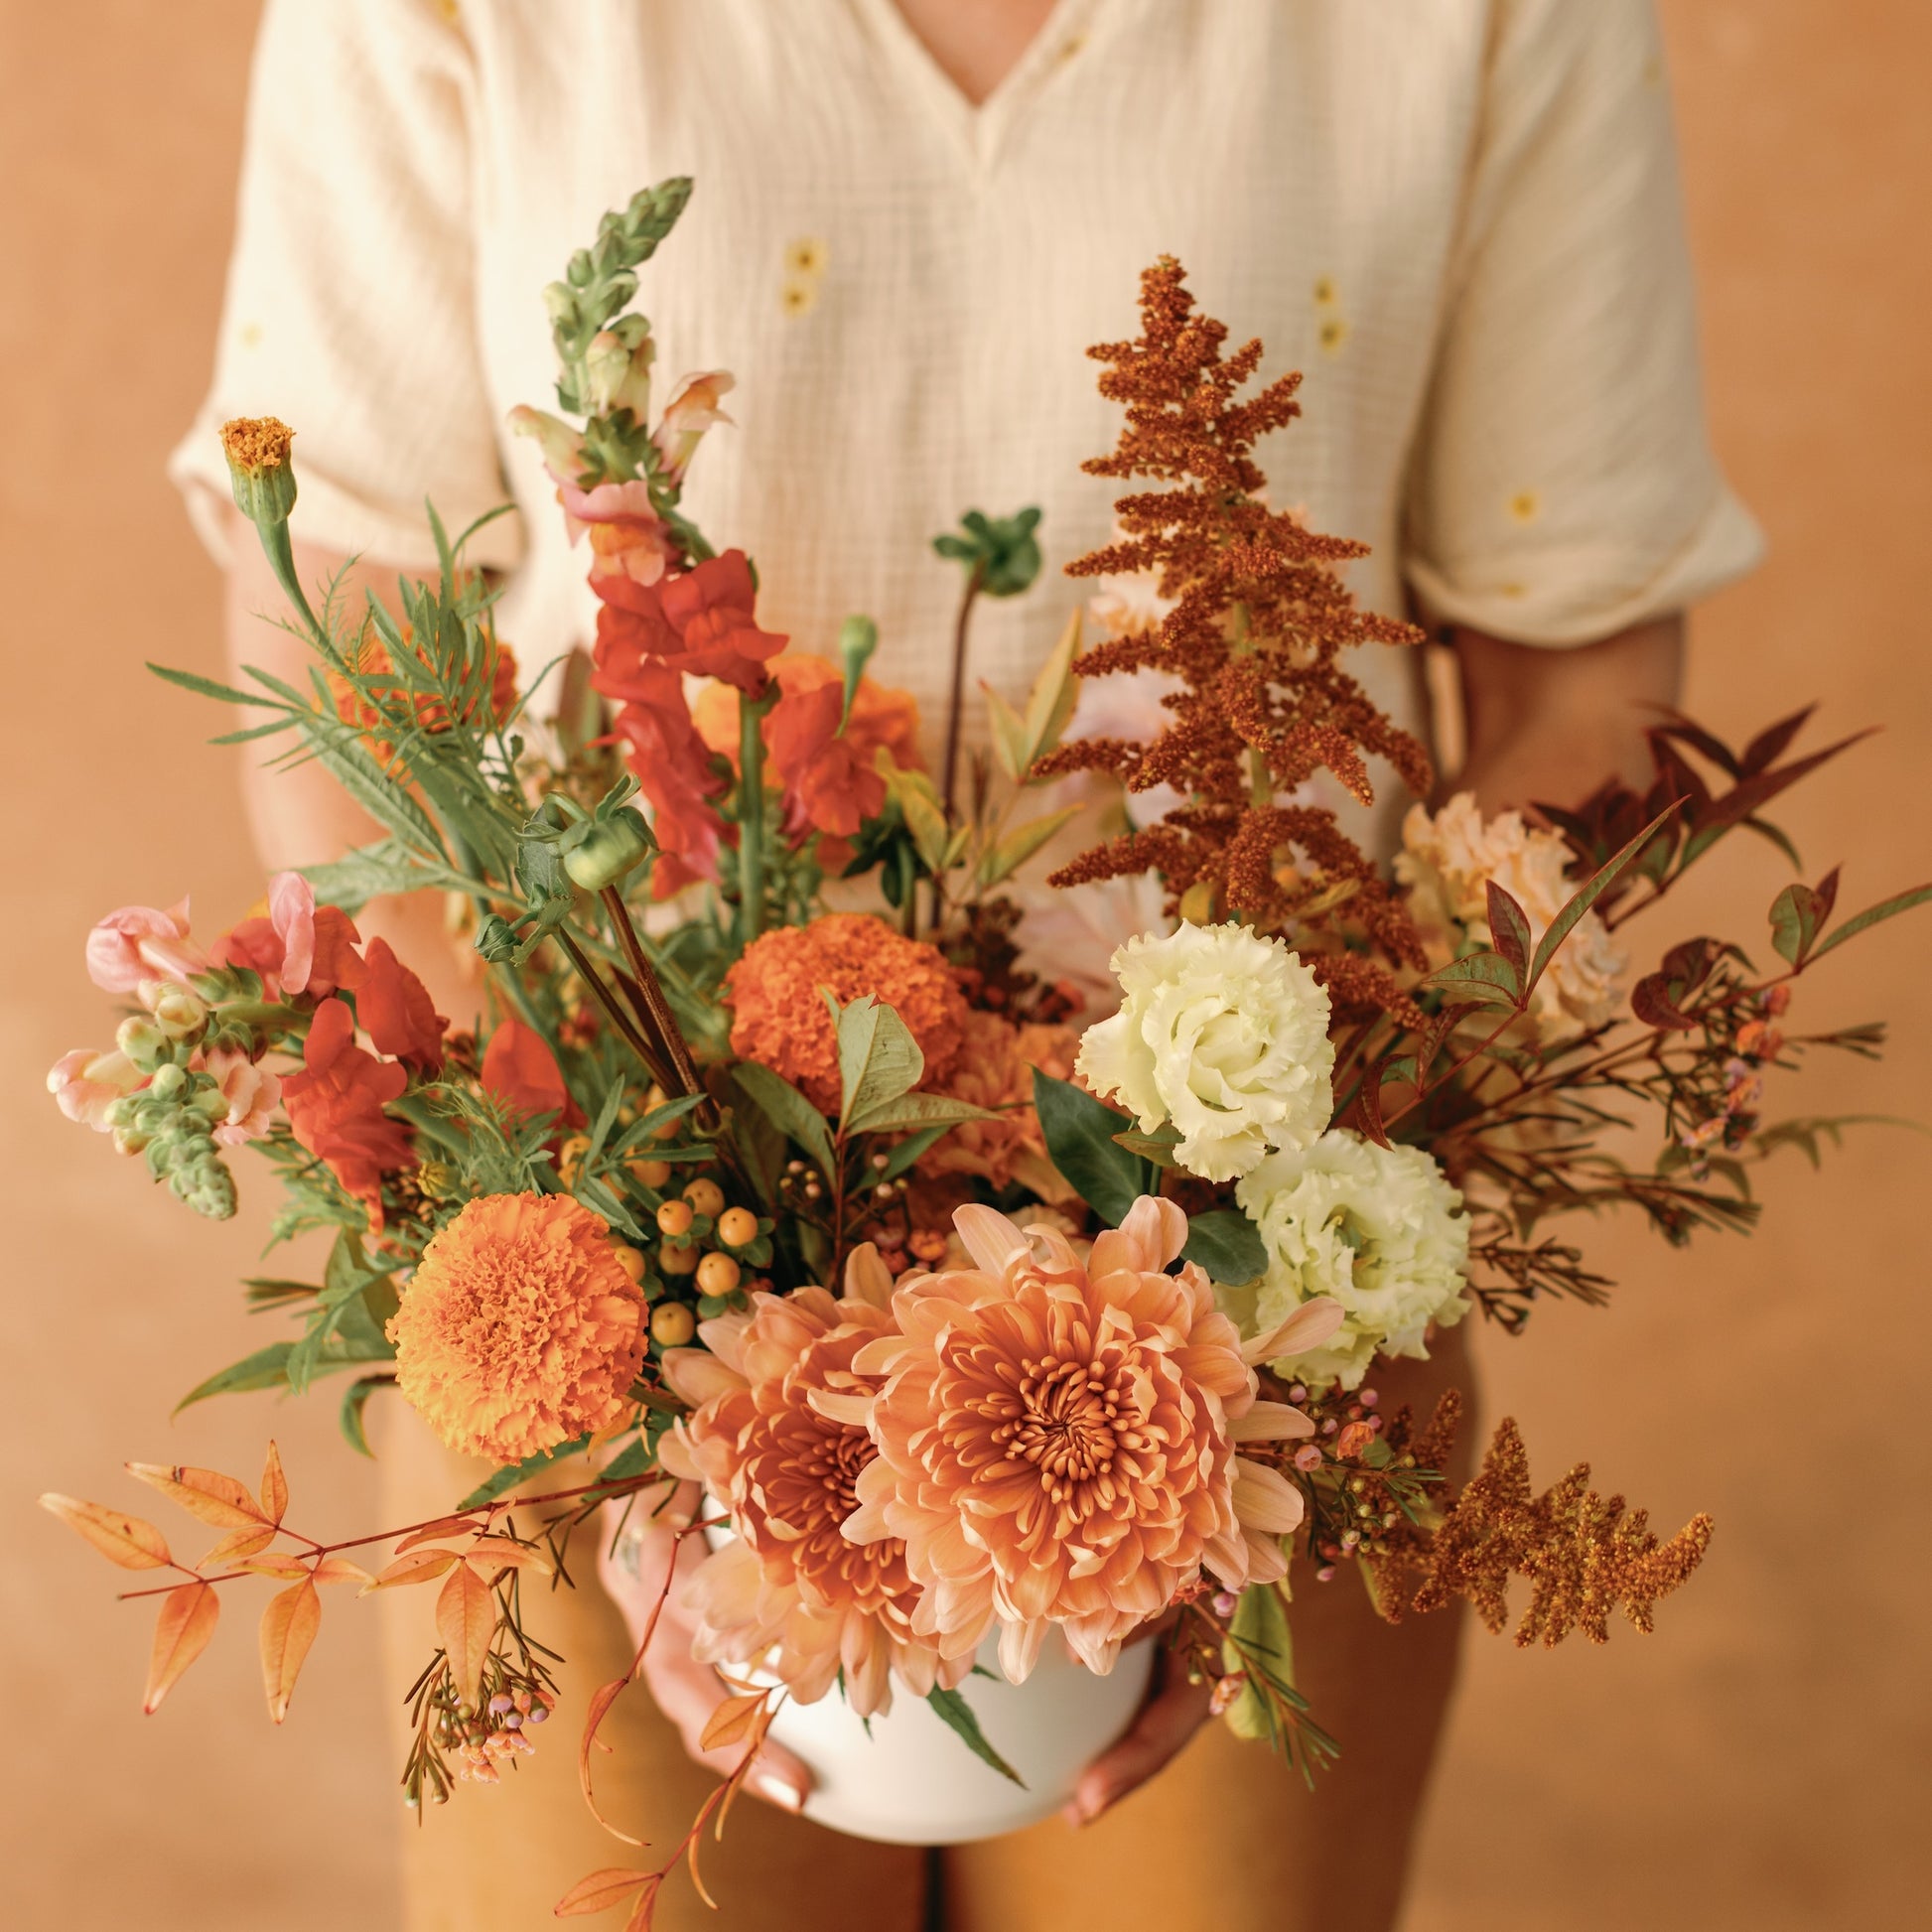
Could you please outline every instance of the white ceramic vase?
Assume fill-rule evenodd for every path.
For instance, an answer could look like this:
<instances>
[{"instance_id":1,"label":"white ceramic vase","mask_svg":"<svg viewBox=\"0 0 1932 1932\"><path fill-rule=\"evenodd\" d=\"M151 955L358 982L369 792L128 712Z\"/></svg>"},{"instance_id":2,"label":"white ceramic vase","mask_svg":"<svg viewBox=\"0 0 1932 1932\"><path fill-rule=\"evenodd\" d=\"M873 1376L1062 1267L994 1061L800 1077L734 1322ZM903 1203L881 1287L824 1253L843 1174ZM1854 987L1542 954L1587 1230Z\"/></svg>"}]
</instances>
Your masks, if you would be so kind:
<instances>
[{"instance_id":1,"label":"white ceramic vase","mask_svg":"<svg viewBox=\"0 0 1932 1932\"><path fill-rule=\"evenodd\" d=\"M1110 1675L1098 1677L1079 1664L1056 1635L1047 1641L1030 1678L1017 1687L998 1674L997 1641L989 1638L977 1660L992 1676L971 1675L960 1688L987 1740L1024 1780L1024 1790L992 1769L925 1704L896 1684L891 1712L863 1724L836 1688L811 1706L785 1701L772 1722L769 1734L804 1760L817 1781L803 1809L807 1818L848 1835L889 1843L938 1845L966 1843L1015 1831L1048 1818L1069 1799L1081 1768L1123 1732L1146 1696L1154 1661L1154 1643L1146 1640L1126 1647Z\"/></svg>"}]
</instances>

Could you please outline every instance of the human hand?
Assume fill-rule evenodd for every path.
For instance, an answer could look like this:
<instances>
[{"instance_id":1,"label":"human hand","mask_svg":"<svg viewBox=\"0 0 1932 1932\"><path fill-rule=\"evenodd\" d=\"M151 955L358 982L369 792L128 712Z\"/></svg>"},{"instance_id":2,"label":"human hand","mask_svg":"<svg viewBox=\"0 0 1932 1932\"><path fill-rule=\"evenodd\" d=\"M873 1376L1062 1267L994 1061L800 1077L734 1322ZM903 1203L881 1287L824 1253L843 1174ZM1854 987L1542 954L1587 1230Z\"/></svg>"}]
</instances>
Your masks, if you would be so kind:
<instances>
[{"instance_id":1,"label":"human hand","mask_svg":"<svg viewBox=\"0 0 1932 1932\"><path fill-rule=\"evenodd\" d=\"M1093 1822L1109 1808L1160 1772L1178 1754L1209 1715L1210 1686L1190 1683L1171 1648L1160 1646L1149 1693L1128 1731L1085 1767L1061 1816L1076 1828Z\"/></svg>"},{"instance_id":2,"label":"human hand","mask_svg":"<svg viewBox=\"0 0 1932 1932\"><path fill-rule=\"evenodd\" d=\"M707 1554L700 1534L678 1536L675 1526L691 1521L698 1498L695 1488L685 1484L667 1507L651 1517L639 1499L621 1530L616 1529L623 1505L607 1502L599 1556L599 1578L624 1617L634 1644L644 1645L641 1671L653 1701L676 1727L692 1760L727 1778L743 1759L743 1744L705 1750L700 1739L714 1712L731 1691L716 1671L691 1655L695 1626L679 1600L683 1587ZM755 1795L795 1815L814 1783L810 1770L792 1753L768 1739L760 1746L745 1787Z\"/></svg>"}]
</instances>

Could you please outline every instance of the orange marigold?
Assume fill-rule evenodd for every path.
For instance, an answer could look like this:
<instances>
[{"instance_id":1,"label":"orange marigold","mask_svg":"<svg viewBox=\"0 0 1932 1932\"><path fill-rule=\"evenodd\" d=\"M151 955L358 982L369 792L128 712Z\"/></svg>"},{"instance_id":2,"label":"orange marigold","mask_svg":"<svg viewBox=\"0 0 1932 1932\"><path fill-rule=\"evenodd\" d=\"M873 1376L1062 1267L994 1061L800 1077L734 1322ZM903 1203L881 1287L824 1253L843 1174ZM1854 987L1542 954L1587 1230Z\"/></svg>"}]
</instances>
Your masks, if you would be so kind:
<instances>
[{"instance_id":1,"label":"orange marigold","mask_svg":"<svg viewBox=\"0 0 1932 1932\"><path fill-rule=\"evenodd\" d=\"M618 1420L644 1356L643 1299L617 1259L607 1223L569 1197L527 1193L489 1196L471 1201L429 1243L387 1330L396 1347L400 1391L450 1448L502 1462L517 1461Z\"/></svg>"},{"instance_id":2,"label":"orange marigold","mask_svg":"<svg viewBox=\"0 0 1932 1932\"><path fill-rule=\"evenodd\" d=\"M973 1009L967 1016L963 1046L945 1092L994 1113L994 1119L964 1121L942 1138L918 1163L920 1173L973 1174L1000 1188L1018 1179L1045 1202L1074 1198L1075 1191L1052 1165L1033 1101L1035 1068L1062 1079L1073 1079L1078 1034L1069 1027L1039 1024L1016 1025L993 1014Z\"/></svg>"},{"instance_id":3,"label":"orange marigold","mask_svg":"<svg viewBox=\"0 0 1932 1932\"><path fill-rule=\"evenodd\" d=\"M940 1086L956 1065L965 1035L968 1010L953 970L933 946L898 935L882 919L865 914L831 913L800 926L775 928L754 941L726 976L727 1000L735 1012L730 1041L734 1053L767 1066L800 1088L820 1110L835 1116L841 1099L836 1028L822 993L827 989L844 1005L868 993L896 1010L925 1055L924 1085Z\"/></svg>"},{"instance_id":4,"label":"orange marigold","mask_svg":"<svg viewBox=\"0 0 1932 1932\"><path fill-rule=\"evenodd\" d=\"M464 723L503 723L510 715L516 702L518 677L513 649L491 637L485 642L483 658L475 667L460 715ZM332 670L327 676L338 714L345 723L358 728L374 757L386 763L394 757L395 744L379 735L386 721L364 694L345 676ZM350 668L362 678L375 680L374 693L385 701L400 702L409 694L399 678L391 682L395 668L386 644L370 622L347 655ZM450 729L449 709L441 699L420 693L412 699L418 725L427 734L438 734ZM400 629L404 642L421 658L410 625ZM485 683L487 715L484 719Z\"/></svg>"},{"instance_id":5,"label":"orange marigold","mask_svg":"<svg viewBox=\"0 0 1932 1932\"><path fill-rule=\"evenodd\" d=\"M886 748L901 769L924 769L924 760L919 748L920 718L915 698L904 690L880 685L862 675L846 732L855 754L869 769L876 750ZM691 705L693 721L710 751L728 758L736 770L739 755L738 691L715 679L702 686ZM770 667L784 695L801 695L844 679L841 667L821 657L807 653L788 653L771 661ZM770 737L768 717L763 732L768 747Z\"/></svg>"}]
</instances>

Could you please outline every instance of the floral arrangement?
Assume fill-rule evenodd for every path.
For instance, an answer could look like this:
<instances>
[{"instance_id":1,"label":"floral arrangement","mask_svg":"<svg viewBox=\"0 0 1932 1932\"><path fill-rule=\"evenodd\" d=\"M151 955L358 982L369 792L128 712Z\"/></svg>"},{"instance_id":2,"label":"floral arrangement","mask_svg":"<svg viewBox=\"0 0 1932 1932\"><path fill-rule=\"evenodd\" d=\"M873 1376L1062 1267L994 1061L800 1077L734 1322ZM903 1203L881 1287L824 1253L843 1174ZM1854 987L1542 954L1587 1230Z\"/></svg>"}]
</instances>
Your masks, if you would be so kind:
<instances>
[{"instance_id":1,"label":"floral arrangement","mask_svg":"<svg viewBox=\"0 0 1932 1932\"><path fill-rule=\"evenodd\" d=\"M290 431L269 419L226 426L233 480L316 658L307 691L256 670L242 689L168 670L171 681L262 715L224 743L280 736L333 773L382 827L376 843L270 882L264 904L205 945L182 904L111 912L87 939L89 974L128 1007L110 1051L69 1053L49 1076L56 1099L205 1215L234 1212L233 1151L252 1146L281 1182L275 1238L329 1234L321 1280L249 1283L296 1330L207 1379L186 1399L344 1379L343 1432L363 1452L366 1404L388 1391L493 1473L438 1519L331 1545L294 1530L275 1449L258 1489L206 1468L128 1465L220 1539L187 1562L142 1518L60 1496L46 1502L158 1599L148 1712L207 1646L238 1582L271 1579L261 1637L271 1717L284 1716L329 1586L438 1587L402 1785L413 1806L512 1765L559 1700L552 1655L528 1634L579 1531L643 1511L680 1538L729 1527L689 1586L700 1655L738 1675L706 1740L746 1748L683 1849L744 1775L778 1702L841 1695L864 1717L922 1698L998 1768L963 1688L986 1644L1017 1683L1051 1640L1096 1673L1154 1632L1233 1726L1312 1770L1332 1753L1286 1661L1290 1585L1357 1571L1389 1619L1465 1598L1501 1629L1512 1577L1531 1585L1516 1640L1604 1639L1613 1609L1642 1629L1707 1548L1705 1516L1662 1541L1579 1467L1540 1495L1507 1420L1470 1483L1446 1479L1457 1398L1425 1419L1384 1411L1369 1377L1477 1311L1516 1329L1546 1296L1602 1302L1609 1285L1546 1227L1558 1215L1631 1206L1673 1241L1751 1224L1753 1168L1837 1124L1761 1118L1766 1079L1817 1047L1872 1053L1881 1030L1791 1033L1792 987L1846 939L1932 895L1921 887L1832 925L1838 874L1777 896L1767 973L1731 941L1694 939L1637 972L1623 928L1738 827L1784 843L1763 808L1844 747L1788 758L1802 715L1734 750L1681 717L1659 719L1648 792L1608 782L1583 808L1483 819L1467 795L1412 808L1391 870L1360 852L1312 779L1369 800L1372 759L1425 794L1431 764L1344 668L1351 649L1413 646L1420 633L1354 607L1336 567L1363 550L1266 505L1254 443L1299 414L1294 375L1250 392L1262 349L1199 315L1173 260L1144 276L1139 337L1094 349L1126 427L1093 474L1129 480L1116 542L1069 567L1098 581L1096 643L1076 612L1024 707L990 691L991 745L927 770L911 701L868 678L875 626L854 617L825 659L760 626L751 559L713 548L681 507L682 484L732 378L689 377L651 422L654 339L630 299L690 193L676 180L640 194L548 290L563 415L518 410L591 556L598 635L522 697L489 590L437 525L441 574L353 612L332 585L314 608L292 565ZM1113 824L1052 883L1152 877L1167 918L1117 951L1118 1009L1077 1030L1077 993L1026 970L1027 929L1002 890L1080 810L1046 791L1069 772L1101 773ZM355 922L373 899L447 895L482 964L477 1027L452 1028L409 965ZM958 662L976 599L1025 594L1039 571L1035 518L974 515L936 547L963 568ZM1068 736L1082 683L1145 671L1166 679L1162 728L1140 737ZM624 1906L642 1926L671 1862L586 1878L559 1911ZM587 1751L636 1665L584 1713Z\"/></svg>"}]
</instances>

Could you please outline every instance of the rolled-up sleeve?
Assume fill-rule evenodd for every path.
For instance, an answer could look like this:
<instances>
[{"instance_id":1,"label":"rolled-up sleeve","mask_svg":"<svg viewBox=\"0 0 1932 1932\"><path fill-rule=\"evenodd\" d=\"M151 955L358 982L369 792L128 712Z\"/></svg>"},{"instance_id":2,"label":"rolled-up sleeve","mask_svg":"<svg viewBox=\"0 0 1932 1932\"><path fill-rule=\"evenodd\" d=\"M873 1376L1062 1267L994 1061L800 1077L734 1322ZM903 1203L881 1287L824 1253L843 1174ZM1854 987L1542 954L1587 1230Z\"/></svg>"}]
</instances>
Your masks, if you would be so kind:
<instances>
[{"instance_id":1,"label":"rolled-up sleeve","mask_svg":"<svg viewBox=\"0 0 1932 1932\"><path fill-rule=\"evenodd\" d=\"M1725 485L1710 445L1703 409L1694 297L1661 48L1650 0L1498 0L1484 98L1432 384L1411 466L1406 516L1406 574L1430 616L1524 642L1559 646L1589 641L1689 605L1753 567L1763 547L1753 521Z\"/></svg>"},{"instance_id":2,"label":"rolled-up sleeve","mask_svg":"<svg viewBox=\"0 0 1932 1932\"><path fill-rule=\"evenodd\" d=\"M481 366L476 327L470 134L476 85L458 10L420 0L268 0L254 59L235 239L210 395L169 464L204 540L225 561L229 491L216 428L231 415L275 415L294 427L299 496L292 527L299 540L411 568L436 562L425 498L453 535L506 499L494 415ZM504 569L517 562L522 538L514 514L490 522L468 548L472 562Z\"/></svg>"}]
</instances>

